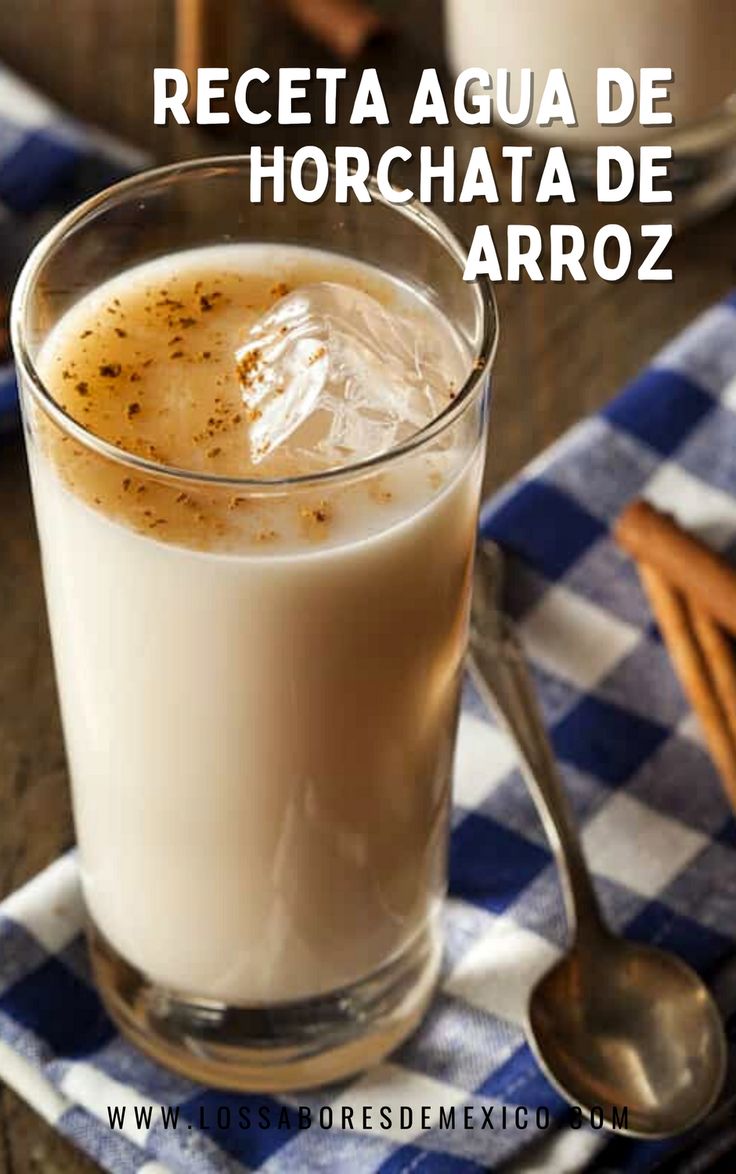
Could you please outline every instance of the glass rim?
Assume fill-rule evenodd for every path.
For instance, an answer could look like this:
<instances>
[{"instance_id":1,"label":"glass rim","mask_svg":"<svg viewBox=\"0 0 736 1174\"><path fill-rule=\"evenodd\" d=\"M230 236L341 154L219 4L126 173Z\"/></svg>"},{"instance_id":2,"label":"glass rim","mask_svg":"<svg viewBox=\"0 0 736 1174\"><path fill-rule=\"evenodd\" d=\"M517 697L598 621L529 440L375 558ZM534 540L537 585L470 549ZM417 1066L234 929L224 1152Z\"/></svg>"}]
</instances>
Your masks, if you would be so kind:
<instances>
[{"instance_id":1,"label":"glass rim","mask_svg":"<svg viewBox=\"0 0 736 1174\"><path fill-rule=\"evenodd\" d=\"M362 459L316 472L284 477L257 478L195 471L158 462L120 448L92 432L57 403L40 376L28 349L25 328L26 309L43 265L73 230L104 210L138 194L152 183L209 171L220 173L245 169L251 165L250 154L206 156L144 170L104 188L69 211L37 242L25 262L13 292L10 313L10 333L15 363L25 377L38 404L62 431L99 455L153 477L237 489L262 490L321 483L371 471L423 447L459 419L489 373L495 357L499 334L497 301L490 279L484 274L471 283L480 303L482 327L480 341L471 357L470 370L454 399L435 417L400 444ZM466 251L459 237L429 208L415 197L399 205L384 198L373 175L366 181L373 202L394 211L436 239L462 270ZM336 172L334 163L328 163L333 186ZM263 155L264 163L274 162L274 155ZM293 157L284 155L285 168Z\"/></svg>"}]
</instances>

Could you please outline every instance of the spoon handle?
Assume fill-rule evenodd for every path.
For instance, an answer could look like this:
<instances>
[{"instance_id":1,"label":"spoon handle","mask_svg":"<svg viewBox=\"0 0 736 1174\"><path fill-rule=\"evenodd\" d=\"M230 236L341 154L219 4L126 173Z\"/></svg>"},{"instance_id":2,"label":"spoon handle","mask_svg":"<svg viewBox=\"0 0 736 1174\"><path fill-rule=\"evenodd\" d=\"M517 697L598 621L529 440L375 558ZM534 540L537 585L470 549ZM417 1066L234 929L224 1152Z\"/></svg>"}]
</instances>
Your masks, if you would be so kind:
<instances>
[{"instance_id":1,"label":"spoon handle","mask_svg":"<svg viewBox=\"0 0 736 1174\"><path fill-rule=\"evenodd\" d=\"M520 755L522 770L553 850L561 878L570 935L591 936L606 932L568 800L561 783L519 640L510 622L495 606L481 603L487 592L476 591L471 624L469 665L479 691L485 702L499 717L515 741Z\"/></svg>"}]
</instances>

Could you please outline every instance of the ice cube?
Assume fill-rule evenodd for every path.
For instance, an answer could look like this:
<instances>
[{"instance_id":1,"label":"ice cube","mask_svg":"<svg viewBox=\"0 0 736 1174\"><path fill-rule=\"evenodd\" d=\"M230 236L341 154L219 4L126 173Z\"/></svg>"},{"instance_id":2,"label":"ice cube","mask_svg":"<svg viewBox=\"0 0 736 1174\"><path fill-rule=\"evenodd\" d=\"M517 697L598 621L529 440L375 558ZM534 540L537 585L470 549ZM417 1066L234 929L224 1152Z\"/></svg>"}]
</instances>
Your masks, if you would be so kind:
<instances>
[{"instance_id":1,"label":"ice cube","mask_svg":"<svg viewBox=\"0 0 736 1174\"><path fill-rule=\"evenodd\" d=\"M288 293L253 324L236 356L244 403L250 419L249 438L252 461L258 462L287 444L290 455L301 455L330 466L370 457L400 444L429 422L448 401L448 394L457 375L458 355L447 339L448 331L427 329L427 320L390 311L365 291L335 282L315 282Z\"/></svg>"}]
</instances>

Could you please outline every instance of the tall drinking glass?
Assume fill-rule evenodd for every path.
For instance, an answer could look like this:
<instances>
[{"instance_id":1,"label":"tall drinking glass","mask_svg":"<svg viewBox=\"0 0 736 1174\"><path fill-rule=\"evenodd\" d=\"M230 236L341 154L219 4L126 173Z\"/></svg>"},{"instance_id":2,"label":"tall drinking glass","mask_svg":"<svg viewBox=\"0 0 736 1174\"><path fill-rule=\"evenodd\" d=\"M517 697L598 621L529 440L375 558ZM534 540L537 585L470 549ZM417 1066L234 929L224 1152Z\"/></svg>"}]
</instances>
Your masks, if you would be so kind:
<instances>
[{"instance_id":1,"label":"tall drinking glass","mask_svg":"<svg viewBox=\"0 0 736 1174\"><path fill-rule=\"evenodd\" d=\"M324 1083L366 1066L396 1046L418 1023L434 988L441 949L439 915L445 889L450 781L484 447L488 378L497 329L490 286L462 282L464 252L440 221L419 204L392 206L374 190L372 204L249 203L249 159L230 157L168 167L125 181L84 204L53 229L31 255L14 294L12 325L68 763L92 961L98 987L112 1018L141 1049L197 1081L254 1091ZM196 249L232 250L242 245L263 247L273 262L294 248L318 251L321 266L355 265L420 301L463 350L463 377L436 418L380 455L321 470L269 478L218 471L219 443L208 449L208 467L174 465L147 439L137 388L157 370L116 325L123 361L99 363L101 381L126 380L120 437L94 428L87 379L75 379L72 326L80 305L145 263L185 267ZM195 408L201 377L191 358L162 409L172 431ZM184 324L194 323L169 289L153 290L151 307ZM54 382L52 348L63 334L68 366ZM215 295L200 292L197 313L213 310ZM79 361L95 333L79 330ZM166 338L173 360L187 343Z\"/></svg>"}]
</instances>

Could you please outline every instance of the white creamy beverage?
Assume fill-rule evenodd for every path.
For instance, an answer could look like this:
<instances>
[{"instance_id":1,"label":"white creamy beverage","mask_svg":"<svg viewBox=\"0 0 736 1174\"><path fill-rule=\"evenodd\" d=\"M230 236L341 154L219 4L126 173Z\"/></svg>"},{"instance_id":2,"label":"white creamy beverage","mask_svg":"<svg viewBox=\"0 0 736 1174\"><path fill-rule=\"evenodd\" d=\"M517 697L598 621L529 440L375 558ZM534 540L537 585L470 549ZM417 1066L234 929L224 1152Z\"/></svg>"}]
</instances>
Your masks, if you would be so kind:
<instances>
[{"instance_id":1,"label":"white creamy beverage","mask_svg":"<svg viewBox=\"0 0 736 1174\"><path fill-rule=\"evenodd\" d=\"M558 122L545 129L532 122L515 132L529 138L545 137L570 146L643 140L647 136L661 142L665 128L643 128L635 118L621 126L599 127L596 118L596 70L601 67L621 67L637 79L643 67L669 67L674 71L669 100L658 107L672 112L677 130L687 129L715 114L736 91L736 69L732 47L736 41L736 4L731 0L555 0L446 0L446 20L450 61L455 71L480 66L494 75L499 68L509 69L517 80L523 67L534 71L537 102L550 69L563 68L572 95L578 126L569 128ZM511 92L518 96L518 80Z\"/></svg>"},{"instance_id":2,"label":"white creamy beverage","mask_svg":"<svg viewBox=\"0 0 736 1174\"><path fill-rule=\"evenodd\" d=\"M480 442L469 455L448 438L348 480L311 482L275 489L268 480L324 472L338 452L312 442L313 419L274 431L282 385L265 401L261 345L236 358L257 318L306 287L321 297L327 283L350 286L379 304L400 322L394 346L423 348L429 357L411 394L397 387L391 438L400 444L447 407L468 374L468 353L446 320L414 291L357 262L295 247L223 245L170 255L123 273L75 303L52 329L36 362L44 383L71 416L117 449L191 474L185 482L97 455L37 415L32 474L86 901L95 924L116 952L153 982L174 991L246 1006L301 999L347 987L397 957L435 917L443 888L450 772L482 457ZM345 401L343 465L372 456L381 413L355 441L351 401ZM318 375L324 354L313 346L303 352L304 370ZM239 490L210 477L259 479Z\"/></svg>"}]
</instances>

